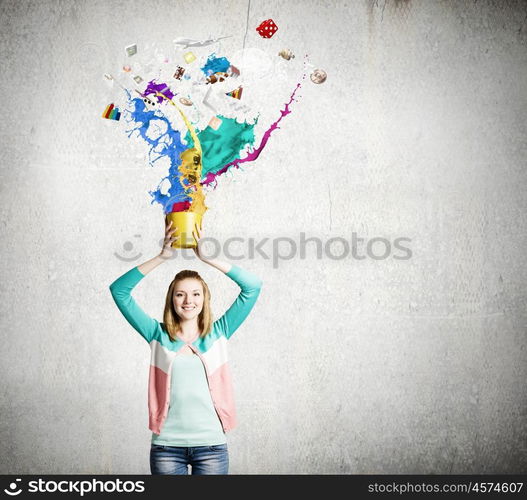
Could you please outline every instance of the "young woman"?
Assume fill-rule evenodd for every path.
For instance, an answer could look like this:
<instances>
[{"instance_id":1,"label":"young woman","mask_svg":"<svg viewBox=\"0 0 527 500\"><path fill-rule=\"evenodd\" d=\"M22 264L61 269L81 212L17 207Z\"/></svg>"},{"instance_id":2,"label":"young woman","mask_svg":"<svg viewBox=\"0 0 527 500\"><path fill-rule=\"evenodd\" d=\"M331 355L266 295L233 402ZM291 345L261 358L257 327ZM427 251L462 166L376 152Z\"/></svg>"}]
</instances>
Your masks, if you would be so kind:
<instances>
[{"instance_id":1,"label":"young woman","mask_svg":"<svg viewBox=\"0 0 527 500\"><path fill-rule=\"evenodd\" d=\"M221 261L203 258L198 244L194 251L199 259L224 273L242 288L239 295L222 317L213 322L210 307L210 290L198 272L186 270L177 273L168 289L162 324L149 316L137 305L130 292L146 275L173 255L172 243L177 239L170 224L166 225L163 249L159 255L130 270L109 286L117 306L128 322L149 343L151 351L148 398L149 416L149 427L152 432L150 455L151 474L188 474L188 465L192 474L228 474L228 449L225 434L236 425L233 391L227 356L227 342L253 308L261 288L261 279L239 267ZM196 237L199 242L201 234L196 227Z\"/></svg>"}]
</instances>

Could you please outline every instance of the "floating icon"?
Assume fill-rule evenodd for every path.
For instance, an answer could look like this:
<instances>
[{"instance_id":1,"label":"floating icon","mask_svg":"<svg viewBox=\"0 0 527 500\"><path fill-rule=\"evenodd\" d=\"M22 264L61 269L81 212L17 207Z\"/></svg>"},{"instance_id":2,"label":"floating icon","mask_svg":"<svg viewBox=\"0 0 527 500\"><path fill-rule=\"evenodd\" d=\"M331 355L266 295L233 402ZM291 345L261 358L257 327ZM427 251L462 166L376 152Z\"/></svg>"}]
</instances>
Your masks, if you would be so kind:
<instances>
[{"instance_id":1,"label":"floating icon","mask_svg":"<svg viewBox=\"0 0 527 500\"><path fill-rule=\"evenodd\" d=\"M241 99L243 88L242 86L237 87L239 88L233 90L233 91L225 93L227 94L225 95L230 96L236 99Z\"/></svg>"},{"instance_id":2,"label":"floating icon","mask_svg":"<svg viewBox=\"0 0 527 500\"><path fill-rule=\"evenodd\" d=\"M221 126L222 122L218 117L214 116L214 118L213 116L207 125L215 130L216 130Z\"/></svg>"},{"instance_id":3,"label":"floating icon","mask_svg":"<svg viewBox=\"0 0 527 500\"><path fill-rule=\"evenodd\" d=\"M147 108L151 109L156 107L156 102L151 99L147 96L136 90L135 90L137 94L139 94L141 97Z\"/></svg>"},{"instance_id":4,"label":"floating icon","mask_svg":"<svg viewBox=\"0 0 527 500\"><path fill-rule=\"evenodd\" d=\"M185 49L188 47L201 47L209 45L214 43L222 39L233 37L232 36L226 36L215 38L211 38L203 40L199 40L181 37L179 37L173 40L174 44L184 46L181 48Z\"/></svg>"},{"instance_id":5,"label":"floating icon","mask_svg":"<svg viewBox=\"0 0 527 500\"><path fill-rule=\"evenodd\" d=\"M206 78L207 83L213 84L217 82L223 82L229 75L228 73L224 72L216 72Z\"/></svg>"},{"instance_id":6,"label":"floating icon","mask_svg":"<svg viewBox=\"0 0 527 500\"><path fill-rule=\"evenodd\" d=\"M320 69L316 69L311 73L310 77L311 81L316 84L320 84L326 81L327 77L327 73L324 70Z\"/></svg>"},{"instance_id":7,"label":"floating icon","mask_svg":"<svg viewBox=\"0 0 527 500\"><path fill-rule=\"evenodd\" d=\"M184 58L187 64L189 64L196 60L196 56L191 52L187 52L189 53L184 54Z\"/></svg>"},{"instance_id":8,"label":"floating icon","mask_svg":"<svg viewBox=\"0 0 527 500\"><path fill-rule=\"evenodd\" d=\"M173 76L176 79L181 80L182 77L185 72L185 70L183 67L179 66L178 66L176 71Z\"/></svg>"},{"instance_id":9,"label":"floating icon","mask_svg":"<svg viewBox=\"0 0 527 500\"><path fill-rule=\"evenodd\" d=\"M114 103L110 103L105 109L105 110L102 115L103 118L115 120L119 121L120 119L121 114L118 107L114 107Z\"/></svg>"},{"instance_id":10,"label":"floating icon","mask_svg":"<svg viewBox=\"0 0 527 500\"><path fill-rule=\"evenodd\" d=\"M272 19L269 19L264 21L256 28L256 31L264 38L271 38L279 28L277 26Z\"/></svg>"},{"instance_id":11,"label":"floating icon","mask_svg":"<svg viewBox=\"0 0 527 500\"><path fill-rule=\"evenodd\" d=\"M210 109L212 110L212 111L215 115L219 113L217 111L208 101L212 90L212 86L209 86L207 91L202 101L203 105L204 105Z\"/></svg>"},{"instance_id":12,"label":"floating icon","mask_svg":"<svg viewBox=\"0 0 527 500\"><path fill-rule=\"evenodd\" d=\"M240 70L234 66L232 65L228 68L227 73L233 78L237 78L240 74Z\"/></svg>"},{"instance_id":13,"label":"floating icon","mask_svg":"<svg viewBox=\"0 0 527 500\"><path fill-rule=\"evenodd\" d=\"M287 49L282 49L278 54L278 55L287 60L291 60L290 59L295 57L291 50Z\"/></svg>"},{"instance_id":14,"label":"floating icon","mask_svg":"<svg viewBox=\"0 0 527 500\"><path fill-rule=\"evenodd\" d=\"M137 46L136 44L132 44L132 45L125 47L126 52L129 57L135 55L137 52Z\"/></svg>"},{"instance_id":15,"label":"floating icon","mask_svg":"<svg viewBox=\"0 0 527 500\"><path fill-rule=\"evenodd\" d=\"M187 98L181 97L180 99L179 97L179 102L184 105L187 106L192 106L193 104L193 102Z\"/></svg>"},{"instance_id":16,"label":"floating icon","mask_svg":"<svg viewBox=\"0 0 527 500\"><path fill-rule=\"evenodd\" d=\"M143 96L143 100L146 105L149 106L154 106L156 105L155 101L154 101L150 99L146 96Z\"/></svg>"},{"instance_id":17,"label":"floating icon","mask_svg":"<svg viewBox=\"0 0 527 500\"><path fill-rule=\"evenodd\" d=\"M133 78L134 81L138 84L140 84L143 80L143 78L138 75L135 75Z\"/></svg>"}]
</instances>

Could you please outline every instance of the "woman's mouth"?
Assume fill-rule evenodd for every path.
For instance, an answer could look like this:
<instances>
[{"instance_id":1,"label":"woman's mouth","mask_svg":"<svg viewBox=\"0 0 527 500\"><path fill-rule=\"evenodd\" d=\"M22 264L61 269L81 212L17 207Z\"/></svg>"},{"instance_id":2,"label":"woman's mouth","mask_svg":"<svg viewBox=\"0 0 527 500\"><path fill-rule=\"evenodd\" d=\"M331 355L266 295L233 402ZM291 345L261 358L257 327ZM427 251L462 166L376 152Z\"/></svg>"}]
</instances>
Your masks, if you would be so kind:
<instances>
[{"instance_id":1,"label":"woman's mouth","mask_svg":"<svg viewBox=\"0 0 527 500\"><path fill-rule=\"evenodd\" d=\"M182 309L186 311L189 311L195 309L195 306L183 306Z\"/></svg>"}]
</instances>

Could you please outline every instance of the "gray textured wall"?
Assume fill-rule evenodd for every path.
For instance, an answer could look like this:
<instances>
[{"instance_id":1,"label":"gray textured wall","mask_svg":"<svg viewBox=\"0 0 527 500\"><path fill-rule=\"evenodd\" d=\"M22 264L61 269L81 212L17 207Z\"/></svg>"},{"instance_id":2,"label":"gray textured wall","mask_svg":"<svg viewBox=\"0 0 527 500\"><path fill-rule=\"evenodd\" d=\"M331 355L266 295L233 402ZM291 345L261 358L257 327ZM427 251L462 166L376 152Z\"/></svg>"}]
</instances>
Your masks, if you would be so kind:
<instances>
[{"instance_id":1,"label":"gray textured wall","mask_svg":"<svg viewBox=\"0 0 527 500\"><path fill-rule=\"evenodd\" d=\"M147 165L146 145L99 117L110 98L103 76L122 62L123 47L133 42L167 44L176 36L235 35L221 44L225 55L246 47L270 53L274 67L250 85L263 124L269 124L297 81L303 54L329 74L323 86L304 81L300 98L257 162L227 178L208 196L207 235L298 239L300 232L319 237L411 238L412 259L316 259L313 252L277 264L260 257L238 263L264 277L264 290L254 311L232 340L231 349L240 424L229 436L231 473L526 473L526 222L527 9L522 1L250 1L166 1L148 5L138 1L5 1L0 2L1 87L3 98L1 174L1 323L3 340L0 442L3 447L1 473L149 473L147 413L148 345L119 315L107 288L115 278L158 252L164 224L160 207L151 205L147 192L166 174ZM145 310L160 320L167 286L178 269L189 267L200 270L211 285L218 316L236 295L236 287L220 273L200 263L173 260L152 272L133 293ZM280 26L276 38L264 41L253 28L269 16ZM288 46L298 55L289 67L278 60L277 51ZM127 241L137 259L128 263L115 257Z\"/></svg>"}]
</instances>

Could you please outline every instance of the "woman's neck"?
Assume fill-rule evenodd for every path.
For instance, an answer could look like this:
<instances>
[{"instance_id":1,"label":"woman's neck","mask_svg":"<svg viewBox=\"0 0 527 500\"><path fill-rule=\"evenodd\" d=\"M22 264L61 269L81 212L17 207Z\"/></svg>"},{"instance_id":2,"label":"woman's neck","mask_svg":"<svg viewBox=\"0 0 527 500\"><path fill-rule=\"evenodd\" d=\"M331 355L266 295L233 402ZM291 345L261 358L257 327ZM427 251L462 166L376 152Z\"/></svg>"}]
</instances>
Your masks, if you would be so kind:
<instances>
[{"instance_id":1,"label":"woman's neck","mask_svg":"<svg viewBox=\"0 0 527 500\"><path fill-rule=\"evenodd\" d=\"M199 332L199 327L197 318L194 319L180 322L180 330L178 336L184 340L190 340L194 338Z\"/></svg>"}]
</instances>

